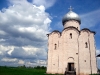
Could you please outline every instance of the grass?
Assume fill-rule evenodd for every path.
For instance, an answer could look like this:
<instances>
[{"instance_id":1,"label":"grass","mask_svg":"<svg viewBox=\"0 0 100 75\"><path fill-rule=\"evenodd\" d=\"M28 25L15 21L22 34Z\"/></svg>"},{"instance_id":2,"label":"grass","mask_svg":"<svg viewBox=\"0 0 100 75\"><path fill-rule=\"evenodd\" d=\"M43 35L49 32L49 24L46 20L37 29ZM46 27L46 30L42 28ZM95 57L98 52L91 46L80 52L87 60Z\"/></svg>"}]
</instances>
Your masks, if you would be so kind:
<instances>
[{"instance_id":1,"label":"grass","mask_svg":"<svg viewBox=\"0 0 100 75\"><path fill-rule=\"evenodd\" d=\"M45 75L45 69L40 69L26 68L21 68L15 67L17 68L13 67L0 67L0 75Z\"/></svg>"},{"instance_id":2,"label":"grass","mask_svg":"<svg viewBox=\"0 0 100 75\"><path fill-rule=\"evenodd\" d=\"M100 75L100 74L89 74L92 75Z\"/></svg>"},{"instance_id":3,"label":"grass","mask_svg":"<svg viewBox=\"0 0 100 75\"><path fill-rule=\"evenodd\" d=\"M8 67L0 66L0 75L53 75L53 74L46 74L46 68L42 68L38 67L37 68L33 68L19 67ZM100 75L100 74L89 74L92 75ZM54 75L58 75L59 74L55 74Z\"/></svg>"},{"instance_id":4,"label":"grass","mask_svg":"<svg viewBox=\"0 0 100 75\"><path fill-rule=\"evenodd\" d=\"M46 69L36 69L32 68L18 67L0 67L0 75L53 75L51 74L46 74ZM57 74L56 73L56 75L57 75Z\"/></svg>"},{"instance_id":5,"label":"grass","mask_svg":"<svg viewBox=\"0 0 100 75\"><path fill-rule=\"evenodd\" d=\"M89 74L92 75L100 75L100 74Z\"/></svg>"}]
</instances>

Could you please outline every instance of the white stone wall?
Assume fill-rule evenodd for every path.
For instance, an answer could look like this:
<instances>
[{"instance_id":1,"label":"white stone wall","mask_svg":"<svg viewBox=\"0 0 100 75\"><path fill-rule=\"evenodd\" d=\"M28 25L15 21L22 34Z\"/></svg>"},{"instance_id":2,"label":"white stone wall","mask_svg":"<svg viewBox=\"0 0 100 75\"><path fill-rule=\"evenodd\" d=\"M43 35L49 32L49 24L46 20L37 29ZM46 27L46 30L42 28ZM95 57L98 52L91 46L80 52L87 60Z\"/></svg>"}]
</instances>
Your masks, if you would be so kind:
<instances>
[{"instance_id":1,"label":"white stone wall","mask_svg":"<svg viewBox=\"0 0 100 75\"><path fill-rule=\"evenodd\" d=\"M94 33L93 33L88 30L82 30L80 34L79 43L79 54L80 68L80 73L82 74L86 74L97 73L96 59L95 50L96 52L95 48L94 37ZM88 47L86 49L85 44L86 46L85 42L87 42Z\"/></svg>"},{"instance_id":2,"label":"white stone wall","mask_svg":"<svg viewBox=\"0 0 100 75\"><path fill-rule=\"evenodd\" d=\"M91 74L90 60L90 51L89 47L90 49L89 44L89 36L88 32L84 31L81 31L79 39L79 59L80 69L80 73L83 74ZM87 43L87 48L86 45L86 41Z\"/></svg>"},{"instance_id":3,"label":"white stone wall","mask_svg":"<svg viewBox=\"0 0 100 75\"><path fill-rule=\"evenodd\" d=\"M63 70L63 64L64 66L63 62L64 60L63 59L64 55L63 46L62 40L63 42L62 35L59 39L59 51L58 52L59 56L59 60L58 71L59 74L63 74L64 73Z\"/></svg>"},{"instance_id":4,"label":"white stone wall","mask_svg":"<svg viewBox=\"0 0 100 75\"><path fill-rule=\"evenodd\" d=\"M78 29L79 30L80 30L80 26L79 22L74 20L72 20L65 22L64 27L65 28L71 26L72 26Z\"/></svg>"},{"instance_id":5,"label":"white stone wall","mask_svg":"<svg viewBox=\"0 0 100 75\"><path fill-rule=\"evenodd\" d=\"M63 67L63 72L65 72L66 67L67 69L68 63L73 62L75 65L75 67L78 74L78 54L77 56L78 50L78 39L79 33L76 29L72 28L67 28L69 29L65 29L62 33L62 38L63 36L62 40L63 38L62 44L63 42L63 48L64 54L63 61L64 59L63 64L64 64ZM74 58L74 60L72 61L68 61L69 59L70 58ZM72 39L70 36L70 32L72 35Z\"/></svg>"},{"instance_id":6,"label":"white stone wall","mask_svg":"<svg viewBox=\"0 0 100 75\"><path fill-rule=\"evenodd\" d=\"M53 49L52 44L53 38L52 37L54 36L50 35L48 37L48 52L47 65L47 73L52 73L52 65L51 67L52 63L52 51Z\"/></svg>"},{"instance_id":7,"label":"white stone wall","mask_svg":"<svg viewBox=\"0 0 100 75\"><path fill-rule=\"evenodd\" d=\"M67 69L68 63L73 62L74 64L75 69L76 67L76 73L81 75L91 74L91 72L93 73L97 73L97 67L96 63L95 48L94 37L94 33L93 33L90 31L86 29L80 31L79 32L80 28L79 24L75 21L75 22L70 21L64 25L65 27L65 28L61 33L56 31L53 32L49 34L48 39L48 60L47 69L47 73L49 73L56 74L54 73L64 74L66 67ZM74 26L75 27L70 27L70 26ZM86 45L86 41L87 43L87 48ZM55 47L55 43L56 45L56 50ZM76 28L78 25L78 29ZM72 34L72 39L71 37ZM66 28L67 27L69 28Z\"/></svg>"},{"instance_id":8,"label":"white stone wall","mask_svg":"<svg viewBox=\"0 0 100 75\"><path fill-rule=\"evenodd\" d=\"M59 61L58 63L59 57L58 52L59 48L58 43L60 35L58 32L54 32L47 37L49 37L48 44L49 44L48 47L49 45L48 50L48 67L47 65L48 69L47 67L47 73L53 73L51 74L57 73L58 69L58 65ZM56 45L56 50L55 47L55 43Z\"/></svg>"},{"instance_id":9,"label":"white stone wall","mask_svg":"<svg viewBox=\"0 0 100 75\"><path fill-rule=\"evenodd\" d=\"M52 41L53 45L52 43L53 48L52 51L53 49L52 54L53 52L52 59L52 73L57 73L58 65L58 52L59 48L58 47L59 35L58 33L53 33L53 43ZM55 43L56 45L56 50L55 47Z\"/></svg>"},{"instance_id":10,"label":"white stone wall","mask_svg":"<svg viewBox=\"0 0 100 75\"><path fill-rule=\"evenodd\" d=\"M91 59L91 66L92 70L91 68L92 72L93 73L97 73L97 69L96 58L96 50L95 46L94 33L90 33L89 37L90 47Z\"/></svg>"}]
</instances>

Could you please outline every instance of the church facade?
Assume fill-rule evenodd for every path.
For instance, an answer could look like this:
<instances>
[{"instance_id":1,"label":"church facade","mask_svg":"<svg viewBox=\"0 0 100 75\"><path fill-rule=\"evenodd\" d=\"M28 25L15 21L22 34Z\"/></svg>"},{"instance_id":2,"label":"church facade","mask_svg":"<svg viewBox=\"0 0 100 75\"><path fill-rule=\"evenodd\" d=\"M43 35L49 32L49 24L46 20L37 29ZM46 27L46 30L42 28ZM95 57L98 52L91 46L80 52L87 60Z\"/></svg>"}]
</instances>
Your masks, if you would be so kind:
<instances>
[{"instance_id":1,"label":"church facade","mask_svg":"<svg viewBox=\"0 0 100 75\"><path fill-rule=\"evenodd\" d=\"M97 73L96 55L95 43L95 39L94 38L95 32L88 30L90 29L85 28L81 30L80 29L81 24L81 20L79 16L77 15L79 14L77 14L71 10L63 17L62 21L64 28L62 32L60 32L57 30L55 30L49 34L47 34L48 38L48 54L47 69L47 73L54 74L62 74L69 72L76 71L74 72L78 75L86 75L90 74Z\"/></svg>"}]
</instances>

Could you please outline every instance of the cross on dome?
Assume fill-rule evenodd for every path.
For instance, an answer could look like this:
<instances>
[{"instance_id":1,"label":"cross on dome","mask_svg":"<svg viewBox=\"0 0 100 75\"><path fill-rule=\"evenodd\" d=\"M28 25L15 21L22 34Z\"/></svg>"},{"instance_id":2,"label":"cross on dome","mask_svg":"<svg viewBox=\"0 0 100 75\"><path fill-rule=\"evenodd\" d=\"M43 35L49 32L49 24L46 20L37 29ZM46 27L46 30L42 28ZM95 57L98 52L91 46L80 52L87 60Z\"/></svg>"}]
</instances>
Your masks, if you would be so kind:
<instances>
[{"instance_id":1,"label":"cross on dome","mask_svg":"<svg viewBox=\"0 0 100 75\"><path fill-rule=\"evenodd\" d=\"M63 26L65 23L66 22L70 20L75 20L79 22L79 24L81 24L81 20L79 16L77 15L79 14L77 14L71 10L73 9L75 9L70 6L68 9L69 9L69 12L65 14L62 20Z\"/></svg>"},{"instance_id":2,"label":"cross on dome","mask_svg":"<svg viewBox=\"0 0 100 75\"><path fill-rule=\"evenodd\" d=\"M71 11L73 10L71 9L75 9L70 6L70 8L67 8Z\"/></svg>"}]
</instances>

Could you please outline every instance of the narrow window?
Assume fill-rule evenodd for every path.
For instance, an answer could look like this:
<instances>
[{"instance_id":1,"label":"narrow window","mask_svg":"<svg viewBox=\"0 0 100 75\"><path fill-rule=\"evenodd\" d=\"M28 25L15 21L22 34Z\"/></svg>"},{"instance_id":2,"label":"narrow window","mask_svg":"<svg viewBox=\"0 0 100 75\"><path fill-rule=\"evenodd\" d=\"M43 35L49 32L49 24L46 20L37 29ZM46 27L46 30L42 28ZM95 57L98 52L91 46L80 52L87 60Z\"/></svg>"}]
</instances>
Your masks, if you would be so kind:
<instances>
[{"instance_id":1,"label":"narrow window","mask_svg":"<svg viewBox=\"0 0 100 75\"><path fill-rule=\"evenodd\" d=\"M85 44L85 48L88 48L88 45L86 41Z\"/></svg>"},{"instance_id":2,"label":"narrow window","mask_svg":"<svg viewBox=\"0 0 100 75\"><path fill-rule=\"evenodd\" d=\"M70 33L70 37L72 40L72 33Z\"/></svg>"},{"instance_id":3,"label":"narrow window","mask_svg":"<svg viewBox=\"0 0 100 75\"><path fill-rule=\"evenodd\" d=\"M54 47L55 51L57 47L57 44L55 44L55 49Z\"/></svg>"}]
</instances>

